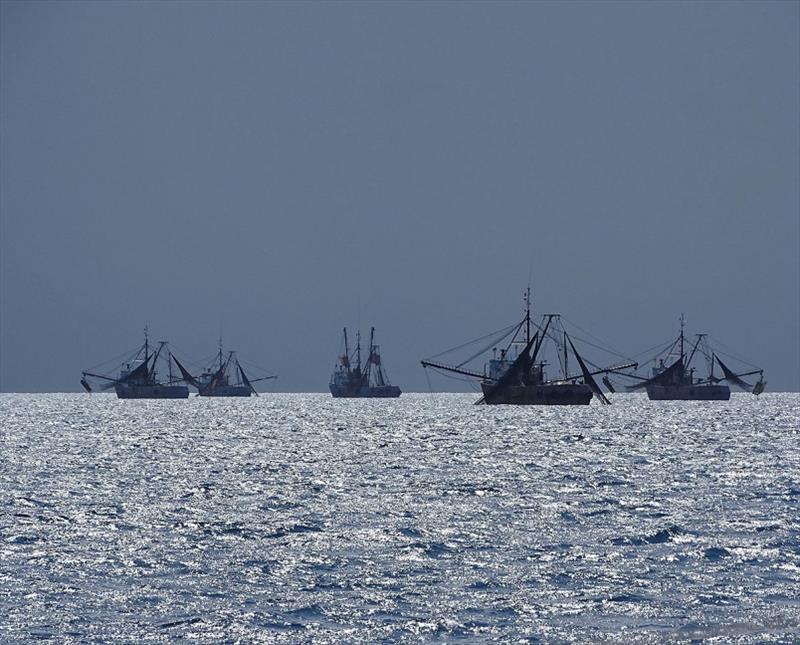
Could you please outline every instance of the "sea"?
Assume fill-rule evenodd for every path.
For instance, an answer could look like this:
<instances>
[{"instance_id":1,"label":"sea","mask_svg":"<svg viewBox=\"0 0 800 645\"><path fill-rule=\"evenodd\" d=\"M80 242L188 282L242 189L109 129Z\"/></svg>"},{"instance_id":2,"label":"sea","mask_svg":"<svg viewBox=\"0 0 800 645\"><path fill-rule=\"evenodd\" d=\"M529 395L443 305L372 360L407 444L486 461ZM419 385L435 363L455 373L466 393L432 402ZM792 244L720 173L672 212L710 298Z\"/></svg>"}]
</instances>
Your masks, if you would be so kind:
<instances>
[{"instance_id":1,"label":"sea","mask_svg":"<svg viewBox=\"0 0 800 645\"><path fill-rule=\"evenodd\" d=\"M472 394L406 394L395 400L334 399L323 394L266 394L248 399L191 398L183 401L125 401L103 394L0 394L0 643L80 643L218 643L623 642L800 643L800 394L766 393L758 397L742 393L725 402L651 402L639 394L613 394L611 406L565 407L476 406Z\"/></svg>"}]
</instances>

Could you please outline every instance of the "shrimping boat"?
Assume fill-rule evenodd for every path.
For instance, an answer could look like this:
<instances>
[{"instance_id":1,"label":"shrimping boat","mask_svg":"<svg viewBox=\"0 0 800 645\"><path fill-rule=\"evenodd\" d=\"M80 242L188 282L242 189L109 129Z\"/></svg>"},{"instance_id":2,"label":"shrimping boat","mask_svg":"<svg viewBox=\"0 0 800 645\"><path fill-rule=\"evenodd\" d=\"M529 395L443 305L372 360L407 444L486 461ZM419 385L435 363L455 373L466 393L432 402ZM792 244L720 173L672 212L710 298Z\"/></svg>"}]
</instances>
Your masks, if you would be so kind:
<instances>
[{"instance_id":1,"label":"shrimping boat","mask_svg":"<svg viewBox=\"0 0 800 645\"><path fill-rule=\"evenodd\" d=\"M690 352L686 354L685 323L685 317L681 314L679 336L672 340L645 364L654 363L649 376L645 377L629 374L628 377L637 379L641 382L625 387L629 392L645 390L650 400L729 400L731 392L728 382L755 395L761 394L765 390L764 370L755 366L738 373L732 370L719 356L725 352L710 347L707 334L697 334ZM706 359L709 374L705 377L695 377L696 368L692 367L693 360L701 355ZM752 385L746 382L743 377L759 375L758 381ZM718 364L722 375L716 375L714 371Z\"/></svg>"},{"instance_id":2,"label":"shrimping boat","mask_svg":"<svg viewBox=\"0 0 800 645\"><path fill-rule=\"evenodd\" d=\"M82 372L81 383L85 390L90 393L96 390L107 391L113 388L120 399L183 399L189 396L188 386L180 384L181 379L173 377L172 365L166 341L159 341L155 350L151 352L148 329L144 328L144 344L129 355L123 362L117 376L87 370ZM168 379L162 382L158 377L157 367L159 360L166 361L168 368Z\"/></svg>"},{"instance_id":3,"label":"shrimping boat","mask_svg":"<svg viewBox=\"0 0 800 645\"><path fill-rule=\"evenodd\" d=\"M601 367L584 359L577 349L572 338L564 328L560 314L545 314L540 325L532 322L530 288L525 293L525 315L521 322L421 361L423 367L479 380L482 395L475 404L549 405L588 405L594 396L604 405L611 403L593 378L603 373L607 387L613 390L606 376L637 367L635 362L629 361L606 367ZM546 374L547 361L543 358L546 344L554 345L561 373L558 378L548 378ZM491 338L490 343L467 358L454 364L445 362L442 357L449 355ZM493 353L481 371L469 366L471 362L484 356L490 349ZM579 367L574 373L570 373L569 358L571 353ZM535 330L531 336L532 326Z\"/></svg>"},{"instance_id":4,"label":"shrimping boat","mask_svg":"<svg viewBox=\"0 0 800 645\"><path fill-rule=\"evenodd\" d=\"M222 338L220 338L214 365L209 366L196 376L186 369L180 361L173 354L172 358L179 369L183 381L196 388L199 396L216 397L247 397L258 394L253 384L262 381L276 379L277 375L268 375L256 378L252 378L247 375L238 358L235 351L223 352Z\"/></svg>"},{"instance_id":5,"label":"shrimping boat","mask_svg":"<svg viewBox=\"0 0 800 645\"><path fill-rule=\"evenodd\" d=\"M356 332L357 340L356 348L351 355L346 327L343 332L344 353L340 355L329 383L329 389L334 398L398 398L401 394L401 389L397 386L391 385L383 367L380 354L379 346L374 343L374 336L375 328L371 327L369 349L366 361L362 367L360 330Z\"/></svg>"}]
</instances>

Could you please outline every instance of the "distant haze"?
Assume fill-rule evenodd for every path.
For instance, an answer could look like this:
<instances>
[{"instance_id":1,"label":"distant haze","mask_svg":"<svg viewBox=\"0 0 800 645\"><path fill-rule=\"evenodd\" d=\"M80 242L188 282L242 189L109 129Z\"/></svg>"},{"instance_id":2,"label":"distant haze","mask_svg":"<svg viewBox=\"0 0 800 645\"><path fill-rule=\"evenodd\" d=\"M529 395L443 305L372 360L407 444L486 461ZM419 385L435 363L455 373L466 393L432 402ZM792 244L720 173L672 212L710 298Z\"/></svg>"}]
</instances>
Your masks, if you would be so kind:
<instances>
[{"instance_id":1,"label":"distant haze","mask_svg":"<svg viewBox=\"0 0 800 645\"><path fill-rule=\"evenodd\" d=\"M530 269L536 313L558 311L632 355L678 332L678 316L684 311L691 332L708 331L766 370L770 390L800 390L800 4L793 2L270 3L10 2L0 3L0 388L4 391L77 391L80 371L139 344L145 324L191 359L213 353L219 334L245 358L278 372L277 391L325 391L345 325L375 325L389 377L406 391L429 389L418 359L520 319ZM457 388L461 383L437 379L435 389Z\"/></svg>"}]
</instances>

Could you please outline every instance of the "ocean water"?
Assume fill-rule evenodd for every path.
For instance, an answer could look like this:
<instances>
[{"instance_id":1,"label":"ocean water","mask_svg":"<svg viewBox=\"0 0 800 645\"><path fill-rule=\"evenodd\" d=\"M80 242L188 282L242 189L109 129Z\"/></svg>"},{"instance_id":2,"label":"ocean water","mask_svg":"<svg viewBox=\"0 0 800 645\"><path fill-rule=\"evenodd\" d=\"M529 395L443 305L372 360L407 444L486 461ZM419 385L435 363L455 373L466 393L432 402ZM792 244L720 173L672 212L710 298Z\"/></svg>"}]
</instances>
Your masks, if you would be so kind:
<instances>
[{"instance_id":1,"label":"ocean water","mask_svg":"<svg viewBox=\"0 0 800 645\"><path fill-rule=\"evenodd\" d=\"M251 642L658 642L695 639L716 642L800 642L800 394L734 395L730 402L650 402L642 395L616 395L609 407L532 408L472 405L475 395L407 394L396 400L335 400L325 395L266 395L248 400L120 401L112 395L4 395L0 400L0 642Z\"/></svg>"}]
</instances>

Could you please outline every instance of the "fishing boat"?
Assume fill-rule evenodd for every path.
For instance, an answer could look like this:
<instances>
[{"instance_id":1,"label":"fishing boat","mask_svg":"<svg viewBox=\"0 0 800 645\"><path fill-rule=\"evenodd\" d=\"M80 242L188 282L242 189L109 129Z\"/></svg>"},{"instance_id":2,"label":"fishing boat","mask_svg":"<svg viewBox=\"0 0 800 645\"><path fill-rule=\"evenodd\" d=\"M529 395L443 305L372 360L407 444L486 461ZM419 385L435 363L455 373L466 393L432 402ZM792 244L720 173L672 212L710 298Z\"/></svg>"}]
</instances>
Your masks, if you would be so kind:
<instances>
[{"instance_id":1,"label":"fishing boat","mask_svg":"<svg viewBox=\"0 0 800 645\"><path fill-rule=\"evenodd\" d=\"M649 376L645 377L629 374L625 376L641 381L626 388L629 392L645 390L650 400L730 400L731 391L728 384L732 384L755 395L762 394L766 385L763 369L751 365L751 369L738 373L733 370L720 358L719 354L727 355L719 349L714 350L710 347L707 334L698 334L687 356L686 350L685 317L680 315L680 332L677 338L669 341L658 353L645 364L654 363ZM704 356L708 365L708 375L704 377L696 377L696 368L692 366L693 361L700 356ZM746 382L743 377L759 375L758 381L752 385ZM721 374L715 374L715 366L719 366Z\"/></svg>"},{"instance_id":2,"label":"fishing boat","mask_svg":"<svg viewBox=\"0 0 800 645\"><path fill-rule=\"evenodd\" d=\"M219 341L218 351L215 357L215 364L202 371L199 375L195 376L173 355L171 356L178 368L184 381L197 389L199 396L218 397L247 397L258 394L253 384L262 381L276 379L277 375L271 375L255 378L248 377L237 356L235 351L223 352L222 337Z\"/></svg>"},{"instance_id":3,"label":"fishing boat","mask_svg":"<svg viewBox=\"0 0 800 645\"><path fill-rule=\"evenodd\" d=\"M371 327L369 349L367 361L362 367L360 331L357 331L357 343L353 354L351 355L346 327L343 331L344 352L340 355L329 384L330 392L334 398L395 398L401 396L401 389L397 386L391 385L385 372L382 363L379 348L374 342L375 327Z\"/></svg>"},{"instance_id":4,"label":"fishing boat","mask_svg":"<svg viewBox=\"0 0 800 645\"><path fill-rule=\"evenodd\" d=\"M175 379L172 374L170 356L166 341L158 342L156 349L151 352L147 327L145 328L143 345L126 357L116 377L90 370L82 372L81 383L85 390L90 393L96 390L107 391L113 388L120 399L183 399L189 396L188 386L179 384L180 379ZM165 382L158 379L157 365L160 359L168 364L168 377Z\"/></svg>"},{"instance_id":5,"label":"fishing boat","mask_svg":"<svg viewBox=\"0 0 800 645\"><path fill-rule=\"evenodd\" d=\"M611 403L596 382L594 376L621 373L638 365L630 360L607 367L601 367L586 360L578 353L571 335L567 333L559 314L545 314L538 325L531 320L530 287L525 294L525 315L520 322L421 361L422 367L479 380L482 395L475 404L548 405L588 405L594 396L603 404ZM546 373L547 362L544 358L545 344L554 346L561 371L560 377L549 379ZM490 342L464 360L455 363L445 362L443 357L486 341ZM491 349L491 357L481 370L470 368L469 364L485 355ZM569 354L575 358L578 368L574 373L570 373Z\"/></svg>"}]
</instances>

